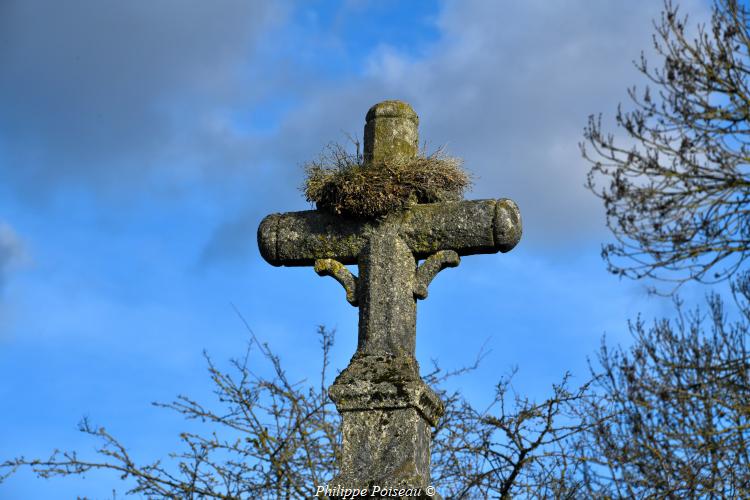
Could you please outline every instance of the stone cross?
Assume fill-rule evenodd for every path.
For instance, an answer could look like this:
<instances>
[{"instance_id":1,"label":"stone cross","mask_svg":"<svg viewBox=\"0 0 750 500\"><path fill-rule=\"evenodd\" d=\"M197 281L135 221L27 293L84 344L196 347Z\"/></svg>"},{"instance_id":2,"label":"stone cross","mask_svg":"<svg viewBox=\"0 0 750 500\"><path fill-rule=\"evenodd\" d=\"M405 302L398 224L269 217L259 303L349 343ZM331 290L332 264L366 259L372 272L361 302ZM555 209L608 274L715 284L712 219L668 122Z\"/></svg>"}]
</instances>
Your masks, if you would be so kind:
<instances>
[{"instance_id":1,"label":"stone cross","mask_svg":"<svg viewBox=\"0 0 750 500\"><path fill-rule=\"evenodd\" d=\"M443 403L421 378L415 355L416 327L416 300L426 298L429 283L443 268L458 266L461 256L510 251L522 237L520 216L516 203L507 199L417 204L408 209L375 219L356 219L315 210L268 215L258 229L258 244L263 258L274 266L312 266L319 275L333 277L345 288L347 301L359 309L358 347L348 367L338 375L328 392L342 416L343 448L339 475L329 484L332 488L420 488L424 492L430 484L430 426L436 426L444 410ZM398 101L385 101L373 106L367 113L364 137L364 159L366 168L380 160L388 158L414 158L418 147L418 117L408 104ZM358 265L358 276L353 275L346 267L349 263Z\"/></svg>"}]
</instances>

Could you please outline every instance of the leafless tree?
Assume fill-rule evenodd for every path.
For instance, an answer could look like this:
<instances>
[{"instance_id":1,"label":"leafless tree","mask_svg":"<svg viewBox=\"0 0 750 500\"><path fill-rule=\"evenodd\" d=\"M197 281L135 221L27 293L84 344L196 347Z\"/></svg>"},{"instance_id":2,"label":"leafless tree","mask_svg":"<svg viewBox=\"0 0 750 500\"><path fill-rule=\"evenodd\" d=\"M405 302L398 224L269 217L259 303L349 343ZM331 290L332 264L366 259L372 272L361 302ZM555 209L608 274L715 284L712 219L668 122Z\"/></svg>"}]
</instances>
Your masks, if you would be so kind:
<instances>
[{"instance_id":1,"label":"leafless tree","mask_svg":"<svg viewBox=\"0 0 750 500\"><path fill-rule=\"evenodd\" d=\"M591 498L750 498L750 360L747 349L747 341L750 330L750 274L741 273L732 286L739 319L729 320L724 303L717 294L709 294L707 313L699 309L687 310L677 298L676 319L656 321L650 328L640 318L629 325L635 343L627 350L602 346L599 357L597 384L602 398L588 398L580 408L588 417L590 431L580 436L575 450L587 465L583 467L583 489Z\"/></svg>"},{"instance_id":2,"label":"leafless tree","mask_svg":"<svg viewBox=\"0 0 750 500\"><path fill-rule=\"evenodd\" d=\"M750 26L747 5L734 0L714 0L710 25L701 25L691 37L688 21L669 0L655 25L654 45L662 66L652 69L643 55L636 66L650 80L652 88L628 90L635 109L625 112L618 108L617 121L629 137L618 141L603 132L600 118L590 118L581 150L592 165L587 186L604 201L608 225L618 242L602 248L611 272L633 278L651 277L675 282L672 293L687 280L709 283L730 279L739 319L730 321L720 296L709 293L707 311L687 310L676 296L676 319L655 321L650 327L640 318L629 325L634 342L629 349L602 346L597 366L593 368L598 398L587 398L579 408L588 432L578 435L569 451L584 462L577 485L587 496L601 498L750 498L750 362L746 345L750 327L750 275L742 267L750 251L750 87Z\"/></svg>"},{"instance_id":3,"label":"leafless tree","mask_svg":"<svg viewBox=\"0 0 750 500\"><path fill-rule=\"evenodd\" d=\"M512 387L512 374L500 381L496 387L495 397L489 407L480 411L463 401L450 410L457 414L448 420L453 424L436 442L433 458L446 498L578 498L580 494L580 478L583 462L575 452L571 452L574 438L593 426L593 419L583 420L578 409L592 396L587 383L572 392L568 387L569 374L564 376L561 384L553 386L551 397L538 403L516 393Z\"/></svg>"},{"instance_id":4,"label":"leafless tree","mask_svg":"<svg viewBox=\"0 0 750 500\"><path fill-rule=\"evenodd\" d=\"M747 6L736 0L714 0L710 25L698 25L695 37L689 35L689 19L667 0L660 20L655 23L654 47L661 61L661 67L651 68L643 54L636 66L651 83L639 92L635 87L628 90L634 109L625 112L618 106L617 123L627 134L627 138L616 139L602 130L601 117L590 117L581 146L584 157L592 162L587 187L604 201L608 225L618 242L603 246L602 253L611 272L632 278L651 277L675 282L672 292L687 280L711 283L731 277L750 254L750 148L750 29Z\"/></svg>"},{"instance_id":5,"label":"leafless tree","mask_svg":"<svg viewBox=\"0 0 750 500\"><path fill-rule=\"evenodd\" d=\"M318 330L323 354L320 384L304 384L290 381L278 356L254 337L243 359L232 361L234 374L226 373L218 369L207 354L208 371L219 403L209 408L185 395L170 403L156 405L176 411L189 420L196 420L206 424L206 432L201 434L184 432L179 435L184 451L169 454L168 464L159 460L149 464L138 464L131 457L126 447L102 427L95 426L84 420L80 425L80 430L99 439L98 458L86 460L76 453L55 451L48 459L15 458L2 464L6 477L19 467L28 466L40 477L79 475L97 469L120 471L122 479L128 481L127 493L144 495L149 498L191 499L196 498L234 499L245 498L307 498L311 484L321 484L331 476L338 451L339 419L325 391L327 369L334 333L320 326ZM269 377L256 375L249 364L254 348L271 363L273 376Z\"/></svg>"},{"instance_id":6,"label":"leafless tree","mask_svg":"<svg viewBox=\"0 0 750 500\"><path fill-rule=\"evenodd\" d=\"M205 423L205 433L181 433L182 451L169 454L169 460L143 464L136 463L125 445L104 429L83 421L79 428L99 441L98 456L89 460L74 452L56 451L47 459L16 458L0 464L0 481L21 467L29 467L39 477L81 475L97 469L115 470L121 474L127 494L137 494L152 498L188 499L307 498L314 496L314 486L325 484L335 475L337 458L340 452L340 419L326 391L330 352L334 339L333 331L319 327L322 355L322 367L318 383L292 382L287 375L278 356L250 332L252 341L245 358L233 361L233 374L223 372L206 356L210 376L218 402L209 407L185 395L170 403L156 405L176 411L188 419ZM541 404L519 396L508 398L511 388L509 376L498 384L495 403L481 411L475 409L456 391L450 392L443 388L446 381L476 368L482 357L481 352L474 365L449 372L443 371L436 363L425 379L446 403L446 413L433 433L433 485L448 498L508 498L533 491L540 497L566 498L570 492L562 443L580 430L569 410L587 395L587 386L572 392L567 389L567 376ZM273 375L267 378L253 372L250 361L253 350L258 350L271 365Z\"/></svg>"}]
</instances>

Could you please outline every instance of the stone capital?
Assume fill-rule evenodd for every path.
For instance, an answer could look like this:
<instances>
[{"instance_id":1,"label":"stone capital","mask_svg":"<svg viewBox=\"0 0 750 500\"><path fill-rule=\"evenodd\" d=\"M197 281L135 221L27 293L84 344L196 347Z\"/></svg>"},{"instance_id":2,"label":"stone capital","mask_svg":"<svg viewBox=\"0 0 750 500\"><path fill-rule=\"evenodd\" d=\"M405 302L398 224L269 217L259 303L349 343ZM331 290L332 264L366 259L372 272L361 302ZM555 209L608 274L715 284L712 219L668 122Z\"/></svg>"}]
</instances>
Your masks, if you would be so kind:
<instances>
[{"instance_id":1,"label":"stone capital","mask_svg":"<svg viewBox=\"0 0 750 500\"><path fill-rule=\"evenodd\" d=\"M381 409L414 408L428 424L434 427L444 412L444 404L433 390L420 377L417 361L411 355L364 355L357 353L352 359L348 367L338 375L334 383L329 389L329 395L336 405L339 412L363 411Z\"/></svg>"}]
</instances>

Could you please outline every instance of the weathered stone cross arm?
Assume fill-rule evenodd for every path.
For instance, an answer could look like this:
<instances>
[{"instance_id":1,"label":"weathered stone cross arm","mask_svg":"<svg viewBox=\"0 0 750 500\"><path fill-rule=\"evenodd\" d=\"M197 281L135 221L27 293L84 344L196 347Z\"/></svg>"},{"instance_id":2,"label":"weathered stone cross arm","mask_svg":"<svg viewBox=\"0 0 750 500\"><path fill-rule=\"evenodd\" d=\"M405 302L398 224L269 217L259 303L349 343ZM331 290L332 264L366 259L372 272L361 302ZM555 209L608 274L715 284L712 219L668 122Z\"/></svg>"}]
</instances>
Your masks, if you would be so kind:
<instances>
[{"instance_id":1,"label":"weathered stone cross arm","mask_svg":"<svg viewBox=\"0 0 750 500\"><path fill-rule=\"evenodd\" d=\"M275 266L314 266L318 274L335 277L346 289L349 302L357 306L356 287L357 279L342 265L357 264L370 237L380 225L396 225L397 235L408 247L415 259L428 259L421 267L417 283L421 288L414 291L417 298L426 298L426 285L442 267L436 266L440 262L455 266L459 262L451 256L452 251L458 256L507 252L517 244L521 235L520 215L515 203L508 199L420 204L403 213L389 215L385 220L376 221L347 218L315 210L268 215L262 222L258 231L258 241L261 254L267 262Z\"/></svg>"}]
</instances>

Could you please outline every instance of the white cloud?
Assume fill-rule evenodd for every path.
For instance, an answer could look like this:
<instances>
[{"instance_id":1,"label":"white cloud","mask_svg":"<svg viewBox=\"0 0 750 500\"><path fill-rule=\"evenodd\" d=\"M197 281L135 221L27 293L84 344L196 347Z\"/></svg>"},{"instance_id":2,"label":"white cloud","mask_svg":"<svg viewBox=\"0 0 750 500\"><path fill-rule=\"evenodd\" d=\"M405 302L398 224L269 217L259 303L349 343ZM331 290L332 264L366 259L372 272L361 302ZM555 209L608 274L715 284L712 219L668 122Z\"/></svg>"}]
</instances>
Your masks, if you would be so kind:
<instances>
[{"instance_id":1,"label":"white cloud","mask_svg":"<svg viewBox=\"0 0 750 500\"><path fill-rule=\"evenodd\" d=\"M620 102L627 106L627 87L646 81L631 63L640 57L641 50L650 55L653 29L652 20L658 18L662 5L651 0L625 2L555 1L497 2L456 0L446 2L437 22L441 37L422 58L415 58L387 45L379 45L364 62L366 77L331 88L311 86L304 103L280 132L278 145L302 137L312 154L312 143L321 146L340 136L339 130L360 132L368 106L387 98L403 99L411 103L420 116L420 137L434 147L447 143L449 153L464 157L466 167L478 177L472 197L511 197L519 203L526 224L525 244L548 245L566 244L583 238L603 236L604 218L600 202L583 187L589 166L578 150L589 114L603 113L609 131L617 132L612 119ZM691 22L708 19L708 3L696 0L683 3L683 11L691 13ZM290 182L285 175L279 182Z\"/></svg>"},{"instance_id":2,"label":"white cloud","mask_svg":"<svg viewBox=\"0 0 750 500\"><path fill-rule=\"evenodd\" d=\"M229 224L260 217L261 212L305 207L297 189L302 179L300 163L316 156L329 141L343 139L343 133L361 134L366 110L381 99L395 98L409 101L421 117L421 138L434 147L444 144L478 177L472 197L511 197L520 204L526 227L524 244L552 246L604 234L600 202L583 188L588 166L577 149L589 114L602 112L610 123L619 102L627 102L626 88L642 80L631 62L651 47L652 20L660 14L661 3L648 0L593 2L587 0L503 2L446 0L437 18L438 41L414 54L380 42L344 80L328 74L326 57L348 49L338 32L298 25L284 8L229 0L207 5L187 2L123 3L109 9L83 2L47 5L43 17L36 2L5 3L0 30L10 42L0 53L0 95L3 160L12 167L0 172L0 181L10 181L20 195L40 193L68 180L89 187L109 186L118 191L138 190L155 178L196 189L218 188L217 201L244 199L248 214L226 216ZM240 123L273 100L297 102L292 111L278 112L282 119L270 136L245 131ZM682 3L692 22L708 18L709 2L690 0ZM347 23L348 7L343 5L336 23ZM222 255L221 245L210 242L210 255ZM273 38L277 28L291 39Z\"/></svg>"},{"instance_id":3,"label":"white cloud","mask_svg":"<svg viewBox=\"0 0 750 500\"><path fill-rule=\"evenodd\" d=\"M25 1L4 2L0 10L0 33L4 34L0 57L0 108L0 161L9 167L0 171L0 181L12 185L16 194L27 199L42 198L67 183L113 192L126 192L143 188L144 181L156 171L186 169L201 155L192 145L197 136L214 134L211 124L215 113L257 100L266 90L259 79L255 85L247 85L247 69L263 36L278 25L284 14L284 4L227 0L213 2L162 0L155 2L91 2L85 1L47 2Z\"/></svg>"},{"instance_id":4,"label":"white cloud","mask_svg":"<svg viewBox=\"0 0 750 500\"><path fill-rule=\"evenodd\" d=\"M589 167L578 151L589 114L602 113L612 132L616 132L612 119L618 103L627 101L627 87L644 81L632 63L643 52L650 54L653 20L660 15L661 3L650 0L635 0L628 2L553 1L499 2L456 0L445 2L436 22L441 36L420 58L379 43L362 63L364 76L338 83L313 79L298 87L301 103L281 126L277 134L257 145L275 169L258 180L267 189L248 203L249 214L240 219L252 220L267 212L299 209L300 162L313 157L330 141L343 139L342 132L361 135L366 111L373 104L385 99L402 99L412 104L420 117L420 138L433 148L446 144L450 153L465 158L465 165L477 178L472 198L511 197L519 203L524 221L524 244L547 250L589 238L605 240L604 217L600 202L583 187ZM232 254L232 250L219 250L229 242L225 236L236 223L236 216L215 231L217 236L208 246L211 255ZM683 11L690 12L692 22L708 19L709 4L700 0L685 1Z\"/></svg>"}]
</instances>

